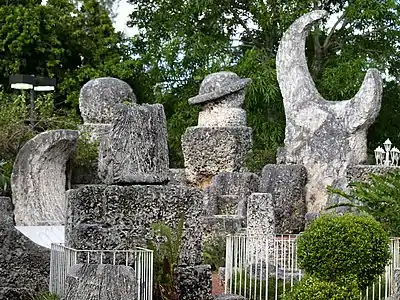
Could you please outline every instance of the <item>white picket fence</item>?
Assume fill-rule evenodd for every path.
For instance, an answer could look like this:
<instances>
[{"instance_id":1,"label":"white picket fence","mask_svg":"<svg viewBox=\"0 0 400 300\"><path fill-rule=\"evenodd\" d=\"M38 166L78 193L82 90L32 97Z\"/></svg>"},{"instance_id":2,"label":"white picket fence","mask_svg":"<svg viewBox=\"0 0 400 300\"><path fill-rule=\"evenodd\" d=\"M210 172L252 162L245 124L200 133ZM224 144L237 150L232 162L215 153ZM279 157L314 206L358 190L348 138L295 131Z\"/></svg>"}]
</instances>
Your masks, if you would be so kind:
<instances>
[{"instance_id":1,"label":"white picket fence","mask_svg":"<svg viewBox=\"0 0 400 300\"><path fill-rule=\"evenodd\" d=\"M69 268L77 264L101 264L124 265L132 267L135 271L138 289L138 300L152 300L153 294L153 251L142 248L137 248L134 250L78 250L67 247L62 244L52 243L51 248L50 273L49 290L61 298L65 292L65 287L66 279Z\"/></svg>"},{"instance_id":2,"label":"white picket fence","mask_svg":"<svg viewBox=\"0 0 400 300\"><path fill-rule=\"evenodd\" d=\"M304 273L299 269L297 259L297 247L296 243L297 235L279 235L271 237L259 236L248 236L244 234L232 235L227 236L226 251L225 286L225 293L229 293L243 296L248 300L280 300L284 294L288 292L292 289L293 285L304 277ZM392 258L384 273L364 292L360 294L360 299L365 300L382 300L386 299L390 296L394 268L399 268L399 252L400 238L392 238L390 247L392 254Z\"/></svg>"}]
</instances>

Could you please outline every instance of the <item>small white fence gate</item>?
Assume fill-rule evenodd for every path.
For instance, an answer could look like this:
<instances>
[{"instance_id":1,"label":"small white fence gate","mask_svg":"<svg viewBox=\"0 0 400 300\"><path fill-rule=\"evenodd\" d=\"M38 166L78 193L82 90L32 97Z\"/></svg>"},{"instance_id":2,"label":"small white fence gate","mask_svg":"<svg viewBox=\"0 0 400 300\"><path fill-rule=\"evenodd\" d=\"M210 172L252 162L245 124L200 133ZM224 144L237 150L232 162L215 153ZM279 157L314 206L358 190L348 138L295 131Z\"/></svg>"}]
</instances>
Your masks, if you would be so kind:
<instances>
[{"instance_id":1,"label":"small white fence gate","mask_svg":"<svg viewBox=\"0 0 400 300\"><path fill-rule=\"evenodd\" d=\"M284 294L290 291L295 283L302 279L304 273L299 269L297 261L297 244L296 246L297 235L277 235L272 237L258 236L248 236L244 234L228 235L226 243L225 293L229 293L243 296L248 300L280 300ZM399 252L400 238L392 238L390 247L392 254L392 258L384 273L364 292L360 294L360 299L365 300L382 300L387 299L390 295L392 284L393 270L399 267Z\"/></svg>"},{"instance_id":2,"label":"small white fence gate","mask_svg":"<svg viewBox=\"0 0 400 300\"><path fill-rule=\"evenodd\" d=\"M50 292L56 294L61 298L65 292L65 284L68 271L71 266L78 264L101 264L124 265L132 267L135 271L138 289L138 300L152 300L153 292L153 251L142 248L137 248L134 250L78 250L64 246L63 244L53 244L51 246L50 275L49 288Z\"/></svg>"}]
</instances>

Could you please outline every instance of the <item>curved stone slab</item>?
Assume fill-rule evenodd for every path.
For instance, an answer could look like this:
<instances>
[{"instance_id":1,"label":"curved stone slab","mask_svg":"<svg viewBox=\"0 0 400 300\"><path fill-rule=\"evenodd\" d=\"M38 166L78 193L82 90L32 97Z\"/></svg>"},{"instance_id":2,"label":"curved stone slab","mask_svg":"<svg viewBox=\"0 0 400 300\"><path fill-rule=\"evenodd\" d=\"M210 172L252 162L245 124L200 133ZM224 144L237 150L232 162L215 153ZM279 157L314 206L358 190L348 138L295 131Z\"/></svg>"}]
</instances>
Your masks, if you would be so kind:
<instances>
[{"instance_id":1,"label":"curved stone slab","mask_svg":"<svg viewBox=\"0 0 400 300\"><path fill-rule=\"evenodd\" d=\"M44 225L49 223L52 225L60 225L64 223L66 208L65 200L66 184L66 164L72 154L75 150L79 132L72 130L54 130L41 133L29 141L22 147L17 156L14 165L11 180L14 207L15 222L17 226L25 226Z\"/></svg>"},{"instance_id":2,"label":"curved stone slab","mask_svg":"<svg viewBox=\"0 0 400 300\"><path fill-rule=\"evenodd\" d=\"M382 90L382 78L376 69L368 70L363 83L358 93L352 99L344 101L326 101L317 90L308 69L305 53L305 40L312 23L326 16L327 12L319 10L306 14L295 21L286 32L281 41L276 58L277 76L283 98L286 118L285 147L278 152L277 163L296 164L302 164L307 168L308 182L306 189L306 203L309 211L318 211L324 208L328 199L326 188L328 184L341 188L346 186L345 173L346 167L351 164L359 164L365 161L367 157L367 129L374 121L380 110Z\"/></svg>"}]
</instances>

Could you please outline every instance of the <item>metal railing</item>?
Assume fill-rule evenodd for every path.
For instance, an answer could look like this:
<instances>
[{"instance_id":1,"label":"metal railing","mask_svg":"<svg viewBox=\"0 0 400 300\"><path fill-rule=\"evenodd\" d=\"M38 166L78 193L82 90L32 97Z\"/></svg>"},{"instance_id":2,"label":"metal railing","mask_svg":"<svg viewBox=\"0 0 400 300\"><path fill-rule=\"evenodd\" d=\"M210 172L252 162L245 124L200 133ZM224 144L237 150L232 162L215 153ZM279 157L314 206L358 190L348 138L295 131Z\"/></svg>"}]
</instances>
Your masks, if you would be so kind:
<instances>
[{"instance_id":1,"label":"metal railing","mask_svg":"<svg viewBox=\"0 0 400 300\"><path fill-rule=\"evenodd\" d=\"M227 235L226 252L225 287L225 293L230 293L243 296L249 300L278 300L282 299L283 295L291 290L294 284L299 281L304 277L304 272L298 267L297 254L297 235L278 235L269 237L263 236L248 236L245 234ZM364 292L361 293L360 299L365 300L383 300L389 297L392 289L392 279L394 269L399 267L400 259L399 255L400 249L400 238L392 238L390 246L392 254L392 258L384 273Z\"/></svg>"},{"instance_id":2,"label":"metal railing","mask_svg":"<svg viewBox=\"0 0 400 300\"><path fill-rule=\"evenodd\" d=\"M139 300L152 300L153 292L153 251L142 248L137 248L134 250L79 250L67 247L62 244L58 244L52 243L51 248L50 273L49 291L61 297L65 294L65 285L68 271L73 266L77 264L101 264L124 265L132 267L135 271L137 282Z\"/></svg>"}]
</instances>

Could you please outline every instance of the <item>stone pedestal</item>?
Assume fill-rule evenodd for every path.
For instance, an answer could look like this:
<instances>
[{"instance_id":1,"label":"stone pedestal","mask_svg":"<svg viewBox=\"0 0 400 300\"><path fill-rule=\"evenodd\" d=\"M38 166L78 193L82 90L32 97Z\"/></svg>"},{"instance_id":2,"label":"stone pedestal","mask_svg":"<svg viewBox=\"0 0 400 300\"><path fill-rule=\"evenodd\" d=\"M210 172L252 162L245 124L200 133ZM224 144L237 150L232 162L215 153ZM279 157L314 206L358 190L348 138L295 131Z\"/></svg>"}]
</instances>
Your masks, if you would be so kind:
<instances>
[{"instance_id":1,"label":"stone pedestal","mask_svg":"<svg viewBox=\"0 0 400 300\"><path fill-rule=\"evenodd\" d=\"M249 251L251 263L255 262L257 257L262 260L269 260L269 264L273 262L274 254L274 241L273 239L275 235L275 219L272 195L267 193L252 193L248 200L247 217L247 229L246 229L248 240L248 244L247 251Z\"/></svg>"},{"instance_id":2,"label":"stone pedestal","mask_svg":"<svg viewBox=\"0 0 400 300\"><path fill-rule=\"evenodd\" d=\"M146 247L148 239L154 239L151 233L151 224L162 220L175 229L182 215L185 219L182 246L180 258L180 265L196 265L202 263L202 227L198 225L201 223L203 194L199 189L182 186L164 185L144 185L126 186L88 185L77 189L68 191L67 196L68 207L67 212L66 237L66 244L70 247L83 250L98 249L108 250L113 249L125 250L137 247Z\"/></svg>"},{"instance_id":3,"label":"stone pedestal","mask_svg":"<svg viewBox=\"0 0 400 300\"><path fill-rule=\"evenodd\" d=\"M189 127L182 137L182 148L184 157L187 179L190 182L200 187L207 187L211 182L212 177L221 172L238 172L244 170L244 160L252 145L252 129L248 127Z\"/></svg>"},{"instance_id":4,"label":"stone pedestal","mask_svg":"<svg viewBox=\"0 0 400 300\"><path fill-rule=\"evenodd\" d=\"M196 265L198 266L180 267L176 267L174 271L174 275L176 284L176 288L179 295L179 300L211 300L214 298L211 296L212 288L212 280L211 265Z\"/></svg>"},{"instance_id":5,"label":"stone pedestal","mask_svg":"<svg viewBox=\"0 0 400 300\"><path fill-rule=\"evenodd\" d=\"M278 234L287 234L298 233L304 230L305 223L306 205L305 199L306 169L301 165L275 165L271 164L264 167L262 171L262 175L260 181L260 192L272 194L274 204L276 232Z\"/></svg>"},{"instance_id":6,"label":"stone pedestal","mask_svg":"<svg viewBox=\"0 0 400 300\"><path fill-rule=\"evenodd\" d=\"M128 266L118 265L111 265L103 264L99 265L95 264L79 264L71 267L67 275L66 282L66 292L62 300L108 300L112 299L125 300L135 300L139 299L138 295L137 280L134 269Z\"/></svg>"},{"instance_id":7,"label":"stone pedestal","mask_svg":"<svg viewBox=\"0 0 400 300\"><path fill-rule=\"evenodd\" d=\"M114 111L115 119L112 128L107 137L102 138L99 151L99 177L107 184L124 184L163 183L169 180L169 166L167 136L166 119L162 105L137 105L130 107L122 104L114 105L115 113Z\"/></svg>"}]
</instances>

